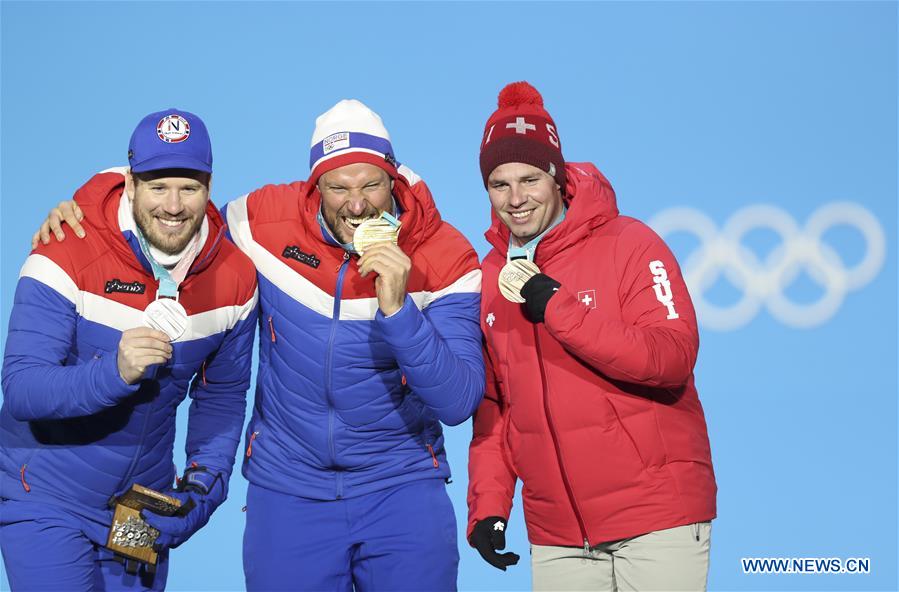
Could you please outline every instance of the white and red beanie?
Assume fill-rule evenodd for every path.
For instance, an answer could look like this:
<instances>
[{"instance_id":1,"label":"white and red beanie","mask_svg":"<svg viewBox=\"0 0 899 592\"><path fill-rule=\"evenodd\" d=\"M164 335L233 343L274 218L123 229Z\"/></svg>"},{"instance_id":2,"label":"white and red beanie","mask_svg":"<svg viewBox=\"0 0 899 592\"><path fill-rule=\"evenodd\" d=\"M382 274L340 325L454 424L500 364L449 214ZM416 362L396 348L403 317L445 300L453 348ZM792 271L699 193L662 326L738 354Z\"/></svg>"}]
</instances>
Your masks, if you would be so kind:
<instances>
[{"instance_id":1,"label":"white and red beanie","mask_svg":"<svg viewBox=\"0 0 899 592\"><path fill-rule=\"evenodd\" d=\"M345 98L317 118L311 142L310 157L310 183L315 184L322 174L345 165L363 162L375 165L383 169L394 179L397 175L397 162L394 155L389 135L379 115L358 100Z\"/></svg>"},{"instance_id":2,"label":"white and red beanie","mask_svg":"<svg viewBox=\"0 0 899 592\"><path fill-rule=\"evenodd\" d=\"M480 150L480 167L485 187L490 173L497 167L508 162L520 162L534 166L553 176L564 192L566 176L560 141L554 121L544 107L542 97L538 91L526 81L510 83L500 91L498 98L498 109L491 115L486 124Z\"/></svg>"}]
</instances>

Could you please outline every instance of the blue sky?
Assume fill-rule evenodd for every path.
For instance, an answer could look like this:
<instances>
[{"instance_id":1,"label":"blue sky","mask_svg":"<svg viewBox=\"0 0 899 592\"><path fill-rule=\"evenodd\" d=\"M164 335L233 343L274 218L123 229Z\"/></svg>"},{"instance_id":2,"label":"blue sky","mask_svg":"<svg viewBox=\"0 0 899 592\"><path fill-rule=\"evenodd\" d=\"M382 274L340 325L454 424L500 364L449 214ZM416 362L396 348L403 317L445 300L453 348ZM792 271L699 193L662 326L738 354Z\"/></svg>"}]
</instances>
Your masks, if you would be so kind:
<instances>
[{"instance_id":1,"label":"blue sky","mask_svg":"<svg viewBox=\"0 0 899 592\"><path fill-rule=\"evenodd\" d=\"M710 588L732 590L897 589L897 460L896 227L897 173L897 10L894 2L421 2L226 2L2 2L0 188L0 289L3 340L19 267L27 255L30 235L48 209L99 170L124 163L130 131L143 114L173 106L199 113L211 130L215 159L213 199L220 204L266 183L303 179L308 172L308 146L316 116L343 98L359 98L383 116L399 159L427 180L444 217L463 231L483 256L490 211L478 170L477 151L484 124L504 83L525 78L540 89L558 128L566 159L593 162L612 180L622 212L649 221L671 207L686 207L709 218L726 240L742 209L768 203L780 211L741 238L757 263L750 281L726 269L690 291L726 308L762 282L784 240L773 228L787 219L802 229L830 203L849 202L871 215L874 231L843 218L815 239L831 272L801 262L777 288L800 306L810 306L836 284L829 273L843 274L870 254L878 228L885 242L884 256L870 278L844 293L838 307L811 327L799 329L770 312L771 294L741 326L729 331L703 324L696 380L708 420L719 490L719 518L714 522ZM229 499L204 530L174 554L170 590L242 589L241 544L245 482L236 474ZM503 574L486 565L460 538L460 590L518 590L530 587L526 533L518 504L510 524L509 547L523 556L523 563ZM871 575L743 575L740 557L871 557ZM466 452L471 423L448 430L447 445L455 477L450 489L460 526L465 522ZM682 264L706 243L684 231L669 239Z\"/></svg>"}]
</instances>

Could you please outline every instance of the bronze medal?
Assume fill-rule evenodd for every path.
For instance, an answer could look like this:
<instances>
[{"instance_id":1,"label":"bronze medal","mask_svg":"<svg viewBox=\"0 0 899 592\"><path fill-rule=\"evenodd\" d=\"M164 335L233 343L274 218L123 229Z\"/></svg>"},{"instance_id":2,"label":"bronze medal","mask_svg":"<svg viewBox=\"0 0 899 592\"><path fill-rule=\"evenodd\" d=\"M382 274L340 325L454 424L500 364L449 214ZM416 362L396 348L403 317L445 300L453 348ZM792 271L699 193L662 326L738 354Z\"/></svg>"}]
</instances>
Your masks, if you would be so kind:
<instances>
[{"instance_id":1,"label":"bronze medal","mask_svg":"<svg viewBox=\"0 0 899 592\"><path fill-rule=\"evenodd\" d=\"M521 296L520 291L524 284L532 277L540 272L539 266L526 259L516 259L509 262L502 268L498 277L498 282L501 294L508 300L515 303L524 303L525 299Z\"/></svg>"}]
</instances>

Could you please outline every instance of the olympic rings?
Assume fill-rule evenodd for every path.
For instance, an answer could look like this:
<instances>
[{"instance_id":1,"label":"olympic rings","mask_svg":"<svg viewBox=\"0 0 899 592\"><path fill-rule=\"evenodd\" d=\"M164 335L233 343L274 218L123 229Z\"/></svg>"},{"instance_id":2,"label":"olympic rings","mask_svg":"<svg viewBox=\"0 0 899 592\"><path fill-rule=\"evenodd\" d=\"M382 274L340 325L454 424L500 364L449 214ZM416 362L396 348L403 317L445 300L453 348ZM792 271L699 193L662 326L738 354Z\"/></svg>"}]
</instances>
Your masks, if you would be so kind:
<instances>
[{"instance_id":1,"label":"olympic rings","mask_svg":"<svg viewBox=\"0 0 899 592\"><path fill-rule=\"evenodd\" d=\"M834 202L822 206L812 213L802 229L789 213L776 206L761 204L744 207L733 214L720 229L704 212L688 207L669 208L656 215L649 224L661 237L680 232L696 235L701 245L683 261L682 271L695 305L700 323L708 328L724 331L737 329L751 322L764 305L772 316L789 327L809 328L821 325L835 315L849 291L858 290L874 279L883 265L886 253L886 242L883 229L873 214L861 205L850 202ZM865 241L865 254L861 261L848 268L834 249L822 240L823 235L832 228L844 225L856 229ZM818 299L809 303L796 303L784 292L803 270L825 291ZM780 244L761 261L753 251L742 244L743 238L755 229L767 229L780 236ZM742 293L738 301L728 307L709 303L704 294L723 276Z\"/></svg>"}]
</instances>

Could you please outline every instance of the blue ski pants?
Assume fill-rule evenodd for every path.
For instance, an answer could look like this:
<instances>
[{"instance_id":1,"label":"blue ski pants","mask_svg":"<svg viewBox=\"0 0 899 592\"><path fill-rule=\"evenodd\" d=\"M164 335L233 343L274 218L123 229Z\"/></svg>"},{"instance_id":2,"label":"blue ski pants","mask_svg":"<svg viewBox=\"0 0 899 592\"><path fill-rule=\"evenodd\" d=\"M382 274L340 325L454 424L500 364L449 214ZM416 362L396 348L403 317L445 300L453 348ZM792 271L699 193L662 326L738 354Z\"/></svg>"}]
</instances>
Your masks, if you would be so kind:
<instances>
[{"instance_id":1,"label":"blue ski pants","mask_svg":"<svg viewBox=\"0 0 899 592\"><path fill-rule=\"evenodd\" d=\"M455 516L443 479L427 479L397 486L365 495L331 501L311 500L272 491L251 483L247 495L247 521L244 539L244 567L247 589L252 592L276 590L380 591L401 590L455 590L459 558Z\"/></svg>"},{"instance_id":2,"label":"blue ski pants","mask_svg":"<svg viewBox=\"0 0 899 592\"><path fill-rule=\"evenodd\" d=\"M12 500L2 500L0 504L0 543L6 572L12 592L37 590L46 591L115 591L164 590L168 566L168 551L160 554L155 575L142 568L134 575L127 573L123 564L116 560L112 552L89 539L85 533L85 520L56 506Z\"/></svg>"}]
</instances>

